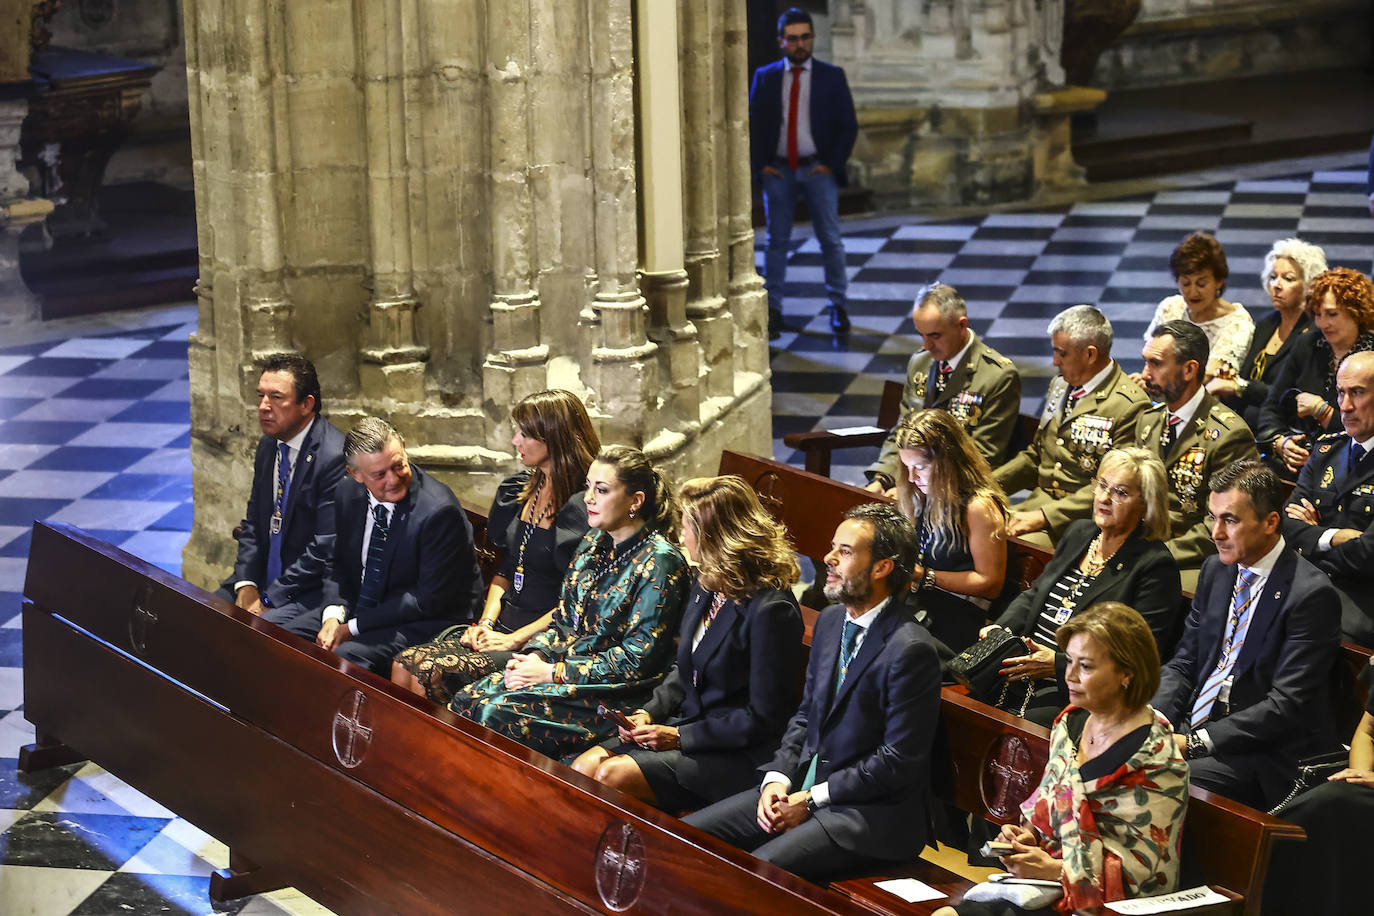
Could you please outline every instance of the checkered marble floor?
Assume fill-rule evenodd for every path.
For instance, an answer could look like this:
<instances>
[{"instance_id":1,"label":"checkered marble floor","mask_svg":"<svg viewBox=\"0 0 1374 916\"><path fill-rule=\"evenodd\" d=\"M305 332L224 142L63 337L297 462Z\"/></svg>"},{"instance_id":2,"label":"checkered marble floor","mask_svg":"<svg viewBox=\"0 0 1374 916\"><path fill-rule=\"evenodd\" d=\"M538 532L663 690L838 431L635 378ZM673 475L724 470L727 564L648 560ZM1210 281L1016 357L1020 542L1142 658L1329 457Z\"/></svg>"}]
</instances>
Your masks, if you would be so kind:
<instances>
[{"instance_id":1,"label":"checkered marble floor","mask_svg":"<svg viewBox=\"0 0 1374 916\"><path fill-rule=\"evenodd\" d=\"M225 847L92 763L27 776L16 773L18 748L34 739L32 726L24 720L19 603L32 520L67 520L176 573L192 519L186 343L195 309L183 307L43 327L24 344L0 335L0 831L0 914L210 913L207 875L228 863ZM1166 258L1179 240L1194 228L1215 231L1226 247L1232 275L1226 294L1261 315L1268 306L1257 276L1271 241L1294 234L1324 246L1330 263L1370 271L1374 234L1356 158L1341 168L1258 180L1246 179L1034 210L937 220L891 217L845 223L853 334L836 342L826 328L820 254L814 240L799 238L791 263L786 313L792 327L773 347L775 455L798 465L801 459L780 443L785 432L872 423L883 381L900 377L917 343L908 313L919 286L939 278L965 293L976 331L1023 367L1026 412L1037 411L1051 376L1045 325L1063 307L1080 302L1100 303L1116 325L1118 359L1138 369L1141 336L1158 300L1174 292ZM244 914L321 913L322 908L291 890L236 902L219 911ZM834 476L857 482L873 454L840 453Z\"/></svg>"}]
</instances>

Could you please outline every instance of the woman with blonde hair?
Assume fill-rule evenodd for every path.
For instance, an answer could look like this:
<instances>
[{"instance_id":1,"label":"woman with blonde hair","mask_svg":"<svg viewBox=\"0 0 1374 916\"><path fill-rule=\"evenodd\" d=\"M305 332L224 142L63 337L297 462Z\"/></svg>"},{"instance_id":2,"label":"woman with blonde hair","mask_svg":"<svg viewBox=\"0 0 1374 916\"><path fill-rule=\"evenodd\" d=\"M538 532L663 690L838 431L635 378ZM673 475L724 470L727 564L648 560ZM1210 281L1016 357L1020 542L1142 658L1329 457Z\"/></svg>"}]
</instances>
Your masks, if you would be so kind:
<instances>
[{"instance_id":1,"label":"woman with blonde hair","mask_svg":"<svg viewBox=\"0 0 1374 916\"><path fill-rule=\"evenodd\" d=\"M583 752L572 765L581 773L670 812L702 807L757 783L757 767L769 761L795 708L801 669L802 619L790 588L800 573L784 528L765 511L754 492L737 476L689 479L680 489L683 546L700 567L679 634L676 665L643 707L628 715L632 728L619 727L617 738Z\"/></svg>"},{"instance_id":2,"label":"woman with blonde hair","mask_svg":"<svg viewBox=\"0 0 1374 916\"><path fill-rule=\"evenodd\" d=\"M1128 601L1142 616L1156 639L1156 651L1166 658L1178 626L1182 597L1178 567L1165 542L1170 530L1166 473L1160 459L1147 449L1133 446L1111 450L1102 457L1094 484L1095 494L1092 519L1077 520L1067 529L1048 564L1030 590L1017 596L995 623L1025 640L1029 654L1007 659L1001 672L1008 678L1008 696L1015 703L1025 696L1023 716L1048 725L1070 700L1064 679L1068 658L1055 648L1058 629L1090 605L1104 601Z\"/></svg>"},{"instance_id":3,"label":"woman with blonde hair","mask_svg":"<svg viewBox=\"0 0 1374 916\"><path fill-rule=\"evenodd\" d=\"M959 421L943 409L923 409L912 414L897 430L896 443L905 471L897 482L898 507L916 528L920 551L912 582L917 609L926 613L931 633L957 653L974 643L992 602L1003 590L1007 561L1007 498L993 478L991 469Z\"/></svg>"},{"instance_id":4,"label":"woman with blonde hair","mask_svg":"<svg viewBox=\"0 0 1374 916\"><path fill-rule=\"evenodd\" d=\"M616 726L598 714L598 706L633 708L648 699L669 668L689 586L689 565L670 539L676 536L677 508L663 478L640 450L619 445L603 448L588 471L584 497L590 529L573 558L549 627L534 635L504 667L457 691L449 706L455 712L550 756L561 757L612 735Z\"/></svg>"},{"instance_id":5,"label":"woman with blonde hair","mask_svg":"<svg viewBox=\"0 0 1374 916\"><path fill-rule=\"evenodd\" d=\"M441 633L434 641L402 650L392 664L392 681L444 705L457 689L502 668L529 639L549 626L568 567L589 526L582 488L600 442L583 403L570 392L555 389L538 392L519 401L510 414L515 430L512 442L525 469L501 482L487 517L490 543L504 551L504 563L489 585L484 609L474 626L461 625Z\"/></svg>"}]
</instances>

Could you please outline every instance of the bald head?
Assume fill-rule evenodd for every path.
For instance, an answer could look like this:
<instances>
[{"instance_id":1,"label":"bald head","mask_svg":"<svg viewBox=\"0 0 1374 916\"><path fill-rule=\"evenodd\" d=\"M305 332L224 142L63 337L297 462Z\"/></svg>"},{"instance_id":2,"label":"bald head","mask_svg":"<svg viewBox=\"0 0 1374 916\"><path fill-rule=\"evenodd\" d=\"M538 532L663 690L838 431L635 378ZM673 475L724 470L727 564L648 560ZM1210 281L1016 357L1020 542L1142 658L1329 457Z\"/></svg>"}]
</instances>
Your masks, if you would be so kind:
<instances>
[{"instance_id":1,"label":"bald head","mask_svg":"<svg viewBox=\"0 0 1374 916\"><path fill-rule=\"evenodd\" d=\"M1337 399L1343 425L1346 431L1355 441L1364 442L1374 436L1374 352L1364 351L1350 355L1342 362L1337 373Z\"/></svg>"}]
</instances>

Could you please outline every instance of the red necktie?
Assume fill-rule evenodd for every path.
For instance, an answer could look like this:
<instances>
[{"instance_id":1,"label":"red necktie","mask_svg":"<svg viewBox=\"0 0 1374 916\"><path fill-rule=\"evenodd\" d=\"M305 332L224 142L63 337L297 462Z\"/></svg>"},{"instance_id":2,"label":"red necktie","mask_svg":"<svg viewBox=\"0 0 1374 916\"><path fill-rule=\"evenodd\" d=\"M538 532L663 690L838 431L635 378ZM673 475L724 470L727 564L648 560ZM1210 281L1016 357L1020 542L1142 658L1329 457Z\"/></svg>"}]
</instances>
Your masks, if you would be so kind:
<instances>
[{"instance_id":1,"label":"red necktie","mask_svg":"<svg viewBox=\"0 0 1374 916\"><path fill-rule=\"evenodd\" d=\"M804 67L794 66L792 70L792 81L790 89L787 138L787 153L789 168L795 171L799 166L799 158L797 136L797 126L800 91L800 80Z\"/></svg>"}]
</instances>

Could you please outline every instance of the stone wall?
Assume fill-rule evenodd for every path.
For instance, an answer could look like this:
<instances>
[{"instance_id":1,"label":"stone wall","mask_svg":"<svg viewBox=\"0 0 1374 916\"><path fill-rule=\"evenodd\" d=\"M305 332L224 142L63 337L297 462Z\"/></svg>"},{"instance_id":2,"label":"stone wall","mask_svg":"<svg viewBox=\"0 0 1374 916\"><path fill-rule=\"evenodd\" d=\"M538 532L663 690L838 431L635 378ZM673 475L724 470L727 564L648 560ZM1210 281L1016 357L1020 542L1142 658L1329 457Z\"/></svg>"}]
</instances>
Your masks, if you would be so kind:
<instances>
[{"instance_id":1,"label":"stone wall","mask_svg":"<svg viewBox=\"0 0 1374 916\"><path fill-rule=\"evenodd\" d=\"M874 193L877 206L963 205L1027 199L1048 188L1076 182L1081 177L1071 158L1050 148L1066 113L1051 95L1064 88L1059 56L1063 25L1063 0L837 0L829 4L829 15L817 21L819 55L845 67L859 112L861 133L850 165L857 182Z\"/></svg>"},{"instance_id":2,"label":"stone wall","mask_svg":"<svg viewBox=\"0 0 1374 916\"><path fill-rule=\"evenodd\" d=\"M1092 85L1108 89L1134 88L1317 69L1364 66L1370 62L1372 5L1366 0L1145 0L1136 22L1098 61Z\"/></svg>"},{"instance_id":3,"label":"stone wall","mask_svg":"<svg viewBox=\"0 0 1374 916\"><path fill-rule=\"evenodd\" d=\"M516 468L507 411L518 398L551 385L579 392L607 441L640 445L675 476L713 471L723 445L767 454L771 440L765 302L752 259L742 4L716 0L316 0L185 0L186 51L200 255L199 326L191 340L192 438L196 516L182 571L192 582L215 582L232 560L231 527L243 512L257 432L252 396L263 357L290 348L312 357L321 373L326 414L343 430L365 413L386 416L405 434L414 458L466 496L485 504L499 479Z\"/></svg>"}]
</instances>

